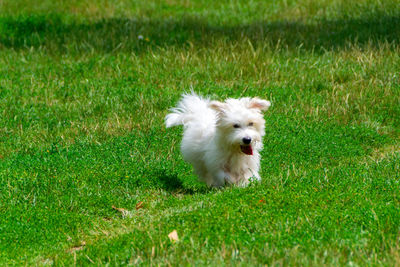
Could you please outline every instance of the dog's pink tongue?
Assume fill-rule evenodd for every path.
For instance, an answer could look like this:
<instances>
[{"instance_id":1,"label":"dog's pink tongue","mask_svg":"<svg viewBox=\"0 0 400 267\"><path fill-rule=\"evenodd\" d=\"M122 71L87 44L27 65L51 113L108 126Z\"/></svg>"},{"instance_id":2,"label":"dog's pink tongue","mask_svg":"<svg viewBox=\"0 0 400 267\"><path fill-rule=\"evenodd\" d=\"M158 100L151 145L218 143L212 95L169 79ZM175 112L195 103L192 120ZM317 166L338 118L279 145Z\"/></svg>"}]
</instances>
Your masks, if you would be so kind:
<instances>
[{"instance_id":1,"label":"dog's pink tongue","mask_svg":"<svg viewBox=\"0 0 400 267\"><path fill-rule=\"evenodd\" d=\"M253 155L253 151L251 145L247 145L249 146L241 146L241 148L242 152L248 155Z\"/></svg>"}]
</instances>

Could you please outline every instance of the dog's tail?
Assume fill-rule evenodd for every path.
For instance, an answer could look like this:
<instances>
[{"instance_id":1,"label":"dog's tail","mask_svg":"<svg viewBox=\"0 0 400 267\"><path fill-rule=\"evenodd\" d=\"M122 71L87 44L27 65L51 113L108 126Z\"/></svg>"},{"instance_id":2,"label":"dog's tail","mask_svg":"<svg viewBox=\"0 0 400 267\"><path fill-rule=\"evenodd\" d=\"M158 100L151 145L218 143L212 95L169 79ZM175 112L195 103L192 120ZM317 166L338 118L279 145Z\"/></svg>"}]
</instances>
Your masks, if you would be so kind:
<instances>
[{"instance_id":1,"label":"dog's tail","mask_svg":"<svg viewBox=\"0 0 400 267\"><path fill-rule=\"evenodd\" d=\"M166 128L181 125L187 126L190 122L201 121L203 117L207 115L205 113L209 112L208 104L209 100L201 97L196 94L192 92L191 94L183 94L181 99L175 108L170 109L171 113L167 114L165 118Z\"/></svg>"}]
</instances>

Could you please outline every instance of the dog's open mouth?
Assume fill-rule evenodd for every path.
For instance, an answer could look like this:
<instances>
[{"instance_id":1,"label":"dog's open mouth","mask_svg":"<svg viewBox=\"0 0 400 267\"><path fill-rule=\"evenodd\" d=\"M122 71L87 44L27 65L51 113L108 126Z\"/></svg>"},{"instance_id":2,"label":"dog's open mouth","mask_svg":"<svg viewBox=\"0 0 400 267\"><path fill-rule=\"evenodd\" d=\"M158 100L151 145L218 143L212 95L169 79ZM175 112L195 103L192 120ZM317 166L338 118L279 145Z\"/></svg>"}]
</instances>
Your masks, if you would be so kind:
<instances>
[{"instance_id":1,"label":"dog's open mouth","mask_svg":"<svg viewBox=\"0 0 400 267\"><path fill-rule=\"evenodd\" d=\"M240 147L242 152L248 155L253 155L253 153L252 146L250 145L241 145Z\"/></svg>"}]
</instances>

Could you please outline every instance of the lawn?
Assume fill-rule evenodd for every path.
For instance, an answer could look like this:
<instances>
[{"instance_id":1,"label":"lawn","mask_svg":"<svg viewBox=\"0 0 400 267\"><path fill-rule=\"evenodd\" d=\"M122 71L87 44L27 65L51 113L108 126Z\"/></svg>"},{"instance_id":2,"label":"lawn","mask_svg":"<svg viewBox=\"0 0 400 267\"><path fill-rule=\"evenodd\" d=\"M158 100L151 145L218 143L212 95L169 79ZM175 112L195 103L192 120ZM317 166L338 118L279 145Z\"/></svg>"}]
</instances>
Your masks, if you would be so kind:
<instances>
[{"instance_id":1,"label":"lawn","mask_svg":"<svg viewBox=\"0 0 400 267\"><path fill-rule=\"evenodd\" d=\"M327 1L310 0L304 1L235 1L175 0L165 1L91 0L56 1L2 0L0 7L0 265L140 265L185 265L200 266L241 265L350 265L392 266L400 264L400 7L397 0ZM266 114L266 133L261 163L262 182L243 188L210 189L197 181L191 166L184 162L179 151L182 128L165 129L163 118L184 92L191 90L221 100L228 97L257 96L272 101L272 106ZM170 240L167 235L177 230L179 241Z\"/></svg>"}]
</instances>

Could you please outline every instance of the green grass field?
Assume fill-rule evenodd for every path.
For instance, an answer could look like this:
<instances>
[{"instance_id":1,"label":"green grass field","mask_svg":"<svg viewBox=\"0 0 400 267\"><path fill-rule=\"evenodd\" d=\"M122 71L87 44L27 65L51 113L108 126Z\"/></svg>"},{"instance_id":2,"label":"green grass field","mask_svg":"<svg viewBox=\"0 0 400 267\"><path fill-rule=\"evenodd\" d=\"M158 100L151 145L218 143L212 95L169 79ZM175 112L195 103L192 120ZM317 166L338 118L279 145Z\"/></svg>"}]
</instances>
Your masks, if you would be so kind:
<instances>
[{"instance_id":1,"label":"green grass field","mask_svg":"<svg viewBox=\"0 0 400 267\"><path fill-rule=\"evenodd\" d=\"M212 266L229 265L306 265L391 266L400 264L400 7L397 0L363 1L323 0L236 1L174 0L164 1L92 0L54 1L2 0L0 7L0 265L123 265L127 264ZM165 129L163 118L183 93L192 90L219 100L229 97L256 96L270 100L274 104L266 114L266 133L261 165L262 182L245 188L210 189L198 182L190 166L183 161L179 150L182 128ZM177 230L179 242L169 240L168 233Z\"/></svg>"}]
</instances>

